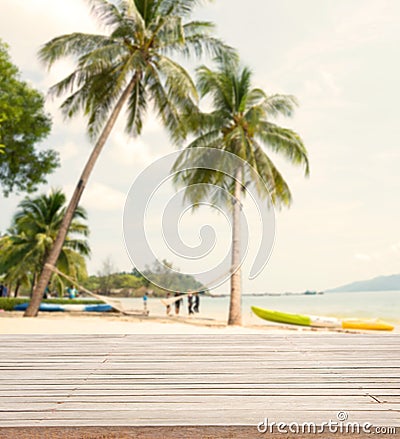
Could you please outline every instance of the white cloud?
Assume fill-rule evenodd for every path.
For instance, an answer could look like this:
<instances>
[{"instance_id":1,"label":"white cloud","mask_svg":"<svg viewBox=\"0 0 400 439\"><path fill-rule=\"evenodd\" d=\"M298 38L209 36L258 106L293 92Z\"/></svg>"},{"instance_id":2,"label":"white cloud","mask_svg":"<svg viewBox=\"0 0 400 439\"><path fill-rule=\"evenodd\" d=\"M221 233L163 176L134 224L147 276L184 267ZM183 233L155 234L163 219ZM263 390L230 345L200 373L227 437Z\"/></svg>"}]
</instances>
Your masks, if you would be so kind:
<instances>
[{"instance_id":1,"label":"white cloud","mask_svg":"<svg viewBox=\"0 0 400 439\"><path fill-rule=\"evenodd\" d=\"M1 12L0 19L1 37L10 44L12 57L15 63L23 70L24 74L34 72L35 76L39 76L43 82L38 85L43 88L50 81L46 79L46 74L37 57L37 52L44 43L57 36L78 30L84 32L93 32L96 28L95 20L91 18L88 6L83 0L70 0L66 1L58 0L1 0Z\"/></svg>"},{"instance_id":2,"label":"white cloud","mask_svg":"<svg viewBox=\"0 0 400 439\"><path fill-rule=\"evenodd\" d=\"M117 210L122 211L125 203L126 198L126 194L123 193L103 184L99 183L94 183L88 187L85 192L82 199L82 203L88 208L102 211Z\"/></svg>"},{"instance_id":3,"label":"white cloud","mask_svg":"<svg viewBox=\"0 0 400 439\"><path fill-rule=\"evenodd\" d=\"M76 142L70 141L68 141L56 148L57 150L60 154L60 158L62 163L65 164L65 162L69 161L74 158L75 158L80 155L80 150Z\"/></svg>"},{"instance_id":4,"label":"white cloud","mask_svg":"<svg viewBox=\"0 0 400 439\"><path fill-rule=\"evenodd\" d=\"M364 253L358 253L354 255L354 258L361 261L384 261L388 262L393 261L393 253L400 254L400 242L387 246L383 247L368 254Z\"/></svg>"},{"instance_id":5,"label":"white cloud","mask_svg":"<svg viewBox=\"0 0 400 439\"><path fill-rule=\"evenodd\" d=\"M396 253L400 253L400 242L395 244L394 244L390 247L392 252Z\"/></svg>"},{"instance_id":6,"label":"white cloud","mask_svg":"<svg viewBox=\"0 0 400 439\"><path fill-rule=\"evenodd\" d=\"M111 187L97 182L89 183L88 186L85 190L82 196L81 205L87 209L92 209L98 211L112 211L117 210L122 212L126 198L126 194ZM63 188L70 198L75 186L67 185Z\"/></svg>"},{"instance_id":7,"label":"white cloud","mask_svg":"<svg viewBox=\"0 0 400 439\"><path fill-rule=\"evenodd\" d=\"M133 168L133 166L143 168L153 162L154 158L148 145L144 142L142 138L135 138L133 139L125 134L122 130L116 130L112 137L112 146L107 153L107 154L113 162L120 166Z\"/></svg>"},{"instance_id":8,"label":"white cloud","mask_svg":"<svg viewBox=\"0 0 400 439\"><path fill-rule=\"evenodd\" d=\"M319 34L316 39L315 36L311 39L300 42L287 54L288 63L292 66L304 66L304 64L313 64L317 62L315 59L321 55L326 55L345 50L345 51L359 47L372 41L391 40L398 24L397 18L399 11L398 3L390 0L384 0L380 1L372 0L360 2L346 2L338 6L332 19L332 25Z\"/></svg>"},{"instance_id":9,"label":"white cloud","mask_svg":"<svg viewBox=\"0 0 400 439\"><path fill-rule=\"evenodd\" d=\"M40 85L42 89L49 90L52 86L60 81L66 77L74 71L75 62L70 59L64 59L59 61L52 66L50 70L46 70ZM60 101L58 104L59 106L61 102L61 99L54 98L54 101Z\"/></svg>"},{"instance_id":10,"label":"white cloud","mask_svg":"<svg viewBox=\"0 0 400 439\"><path fill-rule=\"evenodd\" d=\"M360 261L371 261L371 259L372 259L370 255L358 253L354 255L354 258Z\"/></svg>"},{"instance_id":11,"label":"white cloud","mask_svg":"<svg viewBox=\"0 0 400 439\"><path fill-rule=\"evenodd\" d=\"M392 0L382 0L378 1L374 0L365 1L358 3L356 7L347 14L345 14L341 17L336 29L337 36L341 39L343 46L351 44L355 45L364 44L373 41L383 40L392 37L394 27L398 26L398 21L396 11L398 12L398 3Z\"/></svg>"}]
</instances>

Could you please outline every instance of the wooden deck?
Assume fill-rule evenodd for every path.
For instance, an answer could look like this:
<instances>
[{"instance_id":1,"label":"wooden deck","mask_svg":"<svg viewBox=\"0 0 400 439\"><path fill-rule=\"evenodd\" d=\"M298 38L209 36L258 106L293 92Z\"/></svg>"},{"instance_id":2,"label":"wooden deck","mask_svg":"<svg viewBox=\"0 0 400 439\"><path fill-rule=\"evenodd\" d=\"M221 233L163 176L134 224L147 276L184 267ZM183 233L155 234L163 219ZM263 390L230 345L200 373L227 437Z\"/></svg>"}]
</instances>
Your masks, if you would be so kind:
<instances>
[{"instance_id":1,"label":"wooden deck","mask_svg":"<svg viewBox=\"0 0 400 439\"><path fill-rule=\"evenodd\" d=\"M192 426L249 426L256 432L256 425L267 417L270 422L314 422L318 424L332 420L337 421L337 414L344 411L350 422L367 422L375 426L400 427L400 334L356 334L314 333L257 335L164 335L0 335L0 428L0 438L7 430L2 427L77 427L104 426L121 427Z\"/></svg>"}]
</instances>

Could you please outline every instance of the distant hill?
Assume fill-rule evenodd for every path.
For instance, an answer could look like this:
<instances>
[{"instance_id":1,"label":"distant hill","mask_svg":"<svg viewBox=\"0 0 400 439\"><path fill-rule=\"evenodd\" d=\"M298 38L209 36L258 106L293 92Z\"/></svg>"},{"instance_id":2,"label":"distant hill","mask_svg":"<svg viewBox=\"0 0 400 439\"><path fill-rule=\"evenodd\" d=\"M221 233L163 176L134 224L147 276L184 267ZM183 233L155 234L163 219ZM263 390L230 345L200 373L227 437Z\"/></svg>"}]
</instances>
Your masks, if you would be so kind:
<instances>
[{"instance_id":1,"label":"distant hill","mask_svg":"<svg viewBox=\"0 0 400 439\"><path fill-rule=\"evenodd\" d=\"M348 284L332 289L325 291L330 292L348 292L371 291L377 291L400 290L400 274L396 274L398 275L380 276L369 280L359 281Z\"/></svg>"}]
</instances>

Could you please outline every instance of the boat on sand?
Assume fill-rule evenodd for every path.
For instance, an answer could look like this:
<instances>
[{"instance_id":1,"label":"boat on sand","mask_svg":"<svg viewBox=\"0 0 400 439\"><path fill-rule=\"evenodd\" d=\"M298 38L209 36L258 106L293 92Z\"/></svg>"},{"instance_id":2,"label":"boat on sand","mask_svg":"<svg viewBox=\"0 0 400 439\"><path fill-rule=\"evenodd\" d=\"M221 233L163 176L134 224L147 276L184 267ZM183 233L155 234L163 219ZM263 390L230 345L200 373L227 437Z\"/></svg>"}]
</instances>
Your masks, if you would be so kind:
<instances>
[{"instance_id":1,"label":"boat on sand","mask_svg":"<svg viewBox=\"0 0 400 439\"><path fill-rule=\"evenodd\" d=\"M254 314L262 319L273 322L287 324L320 328L349 329L372 330L377 330L390 331L394 329L394 326L378 319L343 319L297 314L286 313L273 310L264 309L254 306L251 307Z\"/></svg>"},{"instance_id":2,"label":"boat on sand","mask_svg":"<svg viewBox=\"0 0 400 439\"><path fill-rule=\"evenodd\" d=\"M61 304L45 303L41 303L38 311L47 312L108 312L113 309L111 305L107 304ZM25 311L30 303L23 303L15 306L13 310L20 311Z\"/></svg>"}]
</instances>

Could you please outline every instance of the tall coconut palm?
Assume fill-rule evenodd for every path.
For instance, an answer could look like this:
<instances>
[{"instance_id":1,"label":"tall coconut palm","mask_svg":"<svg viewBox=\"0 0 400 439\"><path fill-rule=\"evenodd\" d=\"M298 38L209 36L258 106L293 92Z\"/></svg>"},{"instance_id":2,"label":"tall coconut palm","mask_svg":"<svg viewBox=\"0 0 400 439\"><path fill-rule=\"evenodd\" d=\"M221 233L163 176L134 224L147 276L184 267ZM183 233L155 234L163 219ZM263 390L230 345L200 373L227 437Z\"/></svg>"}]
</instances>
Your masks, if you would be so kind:
<instances>
[{"instance_id":1,"label":"tall coconut palm","mask_svg":"<svg viewBox=\"0 0 400 439\"><path fill-rule=\"evenodd\" d=\"M59 59L71 55L77 59L77 66L75 71L53 87L51 91L55 96L71 93L61 106L64 113L68 118L82 111L88 118L88 131L91 138L97 140L73 194L53 247L49 253L25 316L36 316L40 302L51 273L51 266L55 265L72 218L96 161L123 107L127 107L126 131L133 136L141 134L145 114L150 102L173 139L177 141L186 135L179 113L179 109L192 107L192 100L197 98L196 89L187 71L170 56L183 56L209 54L213 56L228 57L236 56L233 50L211 35L214 26L209 22L189 20L194 8L201 0L88 0L94 14L109 33L105 35L75 33L58 37L45 44L40 52L40 58L49 67Z\"/></svg>"},{"instance_id":2,"label":"tall coconut palm","mask_svg":"<svg viewBox=\"0 0 400 439\"><path fill-rule=\"evenodd\" d=\"M270 120L279 115L290 116L296 104L294 97L285 95L269 95L259 88L252 88L251 81L252 73L247 67L242 68L238 61L228 62L219 62L217 70L212 70L204 65L197 70L198 89L203 97L210 96L214 109L208 113L191 113L187 122L196 137L182 153L175 164L175 170L179 170L183 163L192 164L201 163L201 151L199 147L217 148L234 154L250 164L267 185L258 185L257 189L262 192L266 192L268 188L272 201L275 205L289 205L291 201L291 193L287 184L268 154L268 150L282 155L295 165L303 166L307 176L309 167L306 149L299 135L290 129L278 125ZM240 260L240 214L242 193L252 176L244 167L238 166L232 176L199 167L194 170L178 172L176 179L178 183L182 183L186 188L185 196L196 205L201 201L215 194L211 185L222 186L232 194L236 200L232 208L232 265L230 305L228 325L241 325L241 281Z\"/></svg>"},{"instance_id":3,"label":"tall coconut palm","mask_svg":"<svg viewBox=\"0 0 400 439\"><path fill-rule=\"evenodd\" d=\"M37 281L38 275L55 241L65 214L66 196L59 190L54 190L48 195L40 195L36 197L28 197L19 203L18 210L14 216L7 234L0 239L0 247L2 251L0 261L1 271L6 274L6 278L18 284L26 281L26 274L30 274L33 287ZM89 233L88 227L84 222L87 218L86 210L78 206L74 213L68 233L61 250L57 265L59 270L77 279L86 275L86 266L84 257L90 255L90 249L86 238ZM61 291L63 284L53 275L53 282L58 284Z\"/></svg>"}]
</instances>

